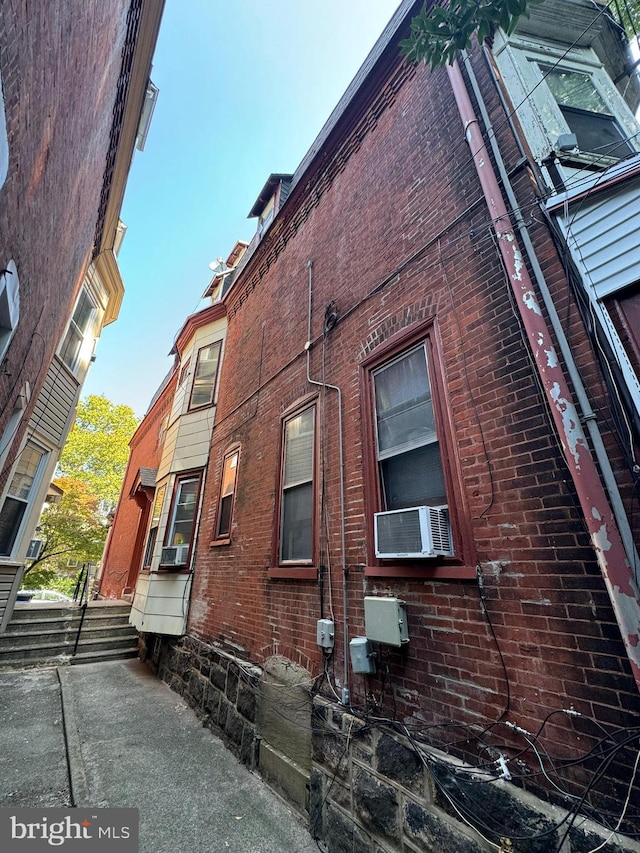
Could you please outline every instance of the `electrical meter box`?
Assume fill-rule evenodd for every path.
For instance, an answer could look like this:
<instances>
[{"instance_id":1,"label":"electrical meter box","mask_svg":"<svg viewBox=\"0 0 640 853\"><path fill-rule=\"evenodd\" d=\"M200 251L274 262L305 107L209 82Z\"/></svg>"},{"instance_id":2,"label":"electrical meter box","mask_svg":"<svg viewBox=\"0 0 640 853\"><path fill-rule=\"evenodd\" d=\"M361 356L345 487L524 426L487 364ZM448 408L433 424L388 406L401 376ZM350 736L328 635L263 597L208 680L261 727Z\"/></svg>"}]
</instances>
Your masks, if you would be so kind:
<instances>
[{"instance_id":1,"label":"electrical meter box","mask_svg":"<svg viewBox=\"0 0 640 853\"><path fill-rule=\"evenodd\" d=\"M333 649L334 645L335 631L333 619L319 619L317 622L317 645L322 648L328 650Z\"/></svg>"},{"instance_id":2,"label":"electrical meter box","mask_svg":"<svg viewBox=\"0 0 640 853\"><path fill-rule=\"evenodd\" d=\"M374 674L376 670L372 647L370 643L366 637L355 637L349 642L352 667L354 673L363 674Z\"/></svg>"},{"instance_id":3,"label":"electrical meter box","mask_svg":"<svg viewBox=\"0 0 640 853\"><path fill-rule=\"evenodd\" d=\"M398 647L409 642L406 608L406 603L400 599L389 597L365 596L364 601L365 635L370 641Z\"/></svg>"}]
</instances>

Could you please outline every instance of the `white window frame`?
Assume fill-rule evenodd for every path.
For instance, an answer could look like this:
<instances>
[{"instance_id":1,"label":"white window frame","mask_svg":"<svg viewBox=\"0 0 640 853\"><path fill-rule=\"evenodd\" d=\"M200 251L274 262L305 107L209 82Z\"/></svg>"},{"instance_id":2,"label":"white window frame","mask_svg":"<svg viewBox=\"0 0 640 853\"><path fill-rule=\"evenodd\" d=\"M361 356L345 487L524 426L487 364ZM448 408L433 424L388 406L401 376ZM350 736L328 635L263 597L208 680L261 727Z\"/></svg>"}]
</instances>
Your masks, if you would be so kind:
<instances>
[{"instance_id":1,"label":"white window frame","mask_svg":"<svg viewBox=\"0 0 640 853\"><path fill-rule=\"evenodd\" d=\"M73 373L77 375L82 364L88 365L95 346L99 321L100 310L97 299L85 282L75 302L74 309L59 347L58 354L62 361ZM79 325L75 318L84 295L91 304L91 313L84 329ZM73 355L73 359L67 360L64 353L68 338L73 334L77 336L79 344Z\"/></svg>"},{"instance_id":2,"label":"white window frame","mask_svg":"<svg viewBox=\"0 0 640 853\"><path fill-rule=\"evenodd\" d=\"M20 314L20 284L15 261L11 260L1 269L5 270L0 276L0 363L4 359L19 322Z\"/></svg>"},{"instance_id":3,"label":"white window frame","mask_svg":"<svg viewBox=\"0 0 640 853\"><path fill-rule=\"evenodd\" d=\"M4 508L6 500L10 498L24 502L25 508L14 534L9 554L0 554L0 560L10 560L20 545L24 529L33 507L34 499L37 495L49 452L47 448L32 439L28 439L17 457L12 469L0 506L0 514ZM12 494L10 490L24 451L30 446L41 453L37 467L30 484L26 498Z\"/></svg>"},{"instance_id":4,"label":"white window frame","mask_svg":"<svg viewBox=\"0 0 640 853\"><path fill-rule=\"evenodd\" d=\"M536 159L541 162L554 153L558 135L572 133L551 91L544 81L544 73L540 68L540 64L589 75L595 89L608 107L623 136L635 151L640 151L640 128L633 114L618 91L595 51L591 48L573 47L568 50L566 45L545 40L513 35L507 41L502 34L497 33L494 48L497 64L509 88L513 104ZM604 166L619 162L619 158L585 152L570 155L572 161L598 164ZM550 118L555 123L552 128Z\"/></svg>"},{"instance_id":5,"label":"white window frame","mask_svg":"<svg viewBox=\"0 0 640 853\"><path fill-rule=\"evenodd\" d=\"M165 534L165 546L188 545L191 551L195 537L198 512L198 508L202 483L202 471L196 471L176 475L176 479L171 503L169 519ZM193 510L193 514L190 520L190 525L189 540L180 542L173 541L176 535L175 526L183 521L177 522L176 519L180 505L180 499L184 486L195 482L196 488L194 495Z\"/></svg>"}]
</instances>

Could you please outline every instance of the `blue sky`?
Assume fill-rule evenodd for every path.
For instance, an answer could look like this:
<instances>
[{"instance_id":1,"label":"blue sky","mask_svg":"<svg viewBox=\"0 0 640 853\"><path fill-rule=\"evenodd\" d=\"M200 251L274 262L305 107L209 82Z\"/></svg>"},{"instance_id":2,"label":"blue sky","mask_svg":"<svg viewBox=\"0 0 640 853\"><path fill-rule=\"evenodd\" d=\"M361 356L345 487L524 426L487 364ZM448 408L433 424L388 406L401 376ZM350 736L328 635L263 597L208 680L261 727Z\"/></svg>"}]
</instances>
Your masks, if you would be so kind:
<instances>
[{"instance_id":1,"label":"blue sky","mask_svg":"<svg viewBox=\"0 0 640 853\"><path fill-rule=\"evenodd\" d=\"M140 417L172 362L167 355L183 320L200 305L200 298L210 279L209 262L221 256L226 258L237 239L252 239L256 222L246 218L270 172L293 172L394 12L400 0L269 0L167 0L151 76L161 90L144 151L134 156L122 212L128 230L118 259L127 292L118 321L105 328L83 394L105 394L112 402L130 405Z\"/></svg>"}]
</instances>

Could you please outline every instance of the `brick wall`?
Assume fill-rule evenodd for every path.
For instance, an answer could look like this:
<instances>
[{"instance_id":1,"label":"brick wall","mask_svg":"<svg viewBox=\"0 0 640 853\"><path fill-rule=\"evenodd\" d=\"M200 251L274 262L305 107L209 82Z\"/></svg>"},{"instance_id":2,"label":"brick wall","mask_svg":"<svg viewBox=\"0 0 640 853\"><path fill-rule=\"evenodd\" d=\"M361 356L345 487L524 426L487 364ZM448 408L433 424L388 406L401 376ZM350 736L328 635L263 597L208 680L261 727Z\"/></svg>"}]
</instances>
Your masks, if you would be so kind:
<instances>
[{"instance_id":1,"label":"brick wall","mask_svg":"<svg viewBox=\"0 0 640 853\"><path fill-rule=\"evenodd\" d=\"M148 411L130 442L130 455L113 523L105 549L99 589L101 598L120 598L131 571L139 572L140 564L132 566L136 553L136 541L140 533L142 507L129 495L141 467L158 468L162 451L162 425L170 413L177 380L177 370Z\"/></svg>"},{"instance_id":2,"label":"brick wall","mask_svg":"<svg viewBox=\"0 0 640 853\"><path fill-rule=\"evenodd\" d=\"M363 633L363 594L397 596L407 602L410 642L400 649L380 647L377 676L348 676L352 704L378 717L402 721L433 744L482 762L487 749L522 755L527 783L536 789L545 786L535 752L507 722L532 733L563 765L562 778L570 796L580 797L588 787L591 805L617 814L628 790L634 754L616 749L603 781L584 756L603 734L634 726L640 702L607 595L525 343L493 237L491 225L444 71L400 70L393 64L364 94L300 183L234 286L228 301L229 325L190 611L189 632L199 640L216 642L258 663L277 653L308 669L334 698L343 686L343 623L346 615L350 637ZM441 383L458 513L467 532L462 543L468 578L443 580L428 568L407 577L371 571L370 482L361 364L395 336L432 319L441 365ZM315 393L320 411L327 522L318 531L322 580L274 578L282 414L297 401ZM577 318L562 268L547 231L534 222L532 230L551 287L570 323L577 359L603 412L607 407L596 365ZM231 544L211 549L223 452L237 441L241 451ZM310 374L341 387L344 427L346 575L341 567L337 396L307 382L308 261L313 261ZM332 614L337 633L335 655L325 661L316 645L316 619ZM517 181L524 209L534 210L533 186L525 174ZM517 162L518 152L501 121L500 132L508 166ZM323 339L324 307L335 301L339 322ZM605 438L616 462L615 441ZM483 583L472 577L477 566Z\"/></svg>"},{"instance_id":3,"label":"brick wall","mask_svg":"<svg viewBox=\"0 0 640 853\"><path fill-rule=\"evenodd\" d=\"M0 372L0 435L22 386L29 381L34 401L65 325L91 255L112 119L112 113L125 34L128 0L120 0L107 4L91 0L79 4L70 0L51 3L16 3L0 1L0 59L9 145L8 179L0 191L0 266L14 258L20 278L20 322ZM0 473L0 490L8 473Z\"/></svg>"}]
</instances>

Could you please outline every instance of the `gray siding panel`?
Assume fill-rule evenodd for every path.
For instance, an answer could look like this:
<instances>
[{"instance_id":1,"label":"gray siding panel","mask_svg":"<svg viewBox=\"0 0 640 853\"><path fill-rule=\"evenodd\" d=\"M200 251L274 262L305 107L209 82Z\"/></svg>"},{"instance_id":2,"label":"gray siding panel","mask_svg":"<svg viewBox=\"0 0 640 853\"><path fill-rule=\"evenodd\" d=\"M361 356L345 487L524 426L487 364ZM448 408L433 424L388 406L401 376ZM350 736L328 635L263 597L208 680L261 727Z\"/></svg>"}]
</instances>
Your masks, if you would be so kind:
<instances>
[{"instance_id":1,"label":"gray siding panel","mask_svg":"<svg viewBox=\"0 0 640 853\"><path fill-rule=\"evenodd\" d=\"M36 430L59 447L64 443L66 427L71 413L75 408L79 387L78 382L59 359L55 358L50 368L34 409L30 424L31 429Z\"/></svg>"},{"instance_id":2,"label":"gray siding panel","mask_svg":"<svg viewBox=\"0 0 640 853\"><path fill-rule=\"evenodd\" d=\"M588 197L571 204L567 215L561 217L560 221L575 260L584 273L586 282L593 286L596 296L600 299L633 283L640 278L640 180L635 179L618 186L610 192L594 195L593 201Z\"/></svg>"}]
</instances>

